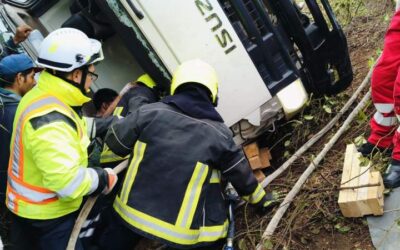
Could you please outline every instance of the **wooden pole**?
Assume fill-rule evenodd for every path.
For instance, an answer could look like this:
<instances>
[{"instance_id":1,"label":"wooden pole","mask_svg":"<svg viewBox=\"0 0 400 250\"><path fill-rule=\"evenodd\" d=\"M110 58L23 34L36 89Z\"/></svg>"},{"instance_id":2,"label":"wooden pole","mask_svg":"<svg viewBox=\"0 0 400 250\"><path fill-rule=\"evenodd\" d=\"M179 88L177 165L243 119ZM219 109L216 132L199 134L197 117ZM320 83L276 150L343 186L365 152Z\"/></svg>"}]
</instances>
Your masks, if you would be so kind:
<instances>
[{"instance_id":1,"label":"wooden pole","mask_svg":"<svg viewBox=\"0 0 400 250\"><path fill-rule=\"evenodd\" d=\"M281 205L276 212L267 227L262 236L261 242L257 246L256 250L263 250L263 241L268 239L272 236L278 225L281 219L296 195L298 194L301 189L302 185L306 182L308 178L311 174L316 168L320 162L331 148L336 142L339 138L348 128L352 121L358 114L361 109L366 105L370 98L371 91L369 90L362 100L350 114L340 128L324 147L322 151L318 155L311 163L308 167L300 177L294 186L285 198Z\"/></svg>"},{"instance_id":2,"label":"wooden pole","mask_svg":"<svg viewBox=\"0 0 400 250\"><path fill-rule=\"evenodd\" d=\"M262 181L261 185L265 188L269 184L276 178L281 174L296 160L305 152L316 142L334 126L345 112L349 109L363 89L367 86L371 77L372 73L374 67L372 67L367 75L361 84L354 93L351 97L334 118L321 130L316 134L307 142L300 148L284 163L281 166L265 179Z\"/></svg>"},{"instance_id":3,"label":"wooden pole","mask_svg":"<svg viewBox=\"0 0 400 250\"><path fill-rule=\"evenodd\" d=\"M76 221L73 229L66 249L69 250L74 250L81 229L83 224L86 220L90 212L93 207L99 196L100 195L95 195L97 196L89 196L81 210ZM116 166L113 170L116 174L120 173L121 172L126 168L128 167L128 159L122 162Z\"/></svg>"}]
</instances>

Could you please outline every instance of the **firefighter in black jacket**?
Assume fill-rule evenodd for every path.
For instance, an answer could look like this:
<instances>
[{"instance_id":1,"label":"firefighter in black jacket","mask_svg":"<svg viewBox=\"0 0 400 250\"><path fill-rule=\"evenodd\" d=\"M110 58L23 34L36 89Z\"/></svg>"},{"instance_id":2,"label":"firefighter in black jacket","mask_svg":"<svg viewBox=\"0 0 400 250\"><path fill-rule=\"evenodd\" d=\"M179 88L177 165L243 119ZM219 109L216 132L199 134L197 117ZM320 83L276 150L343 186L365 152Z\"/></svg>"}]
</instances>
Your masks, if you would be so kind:
<instances>
[{"instance_id":1,"label":"firefighter in black jacket","mask_svg":"<svg viewBox=\"0 0 400 250\"><path fill-rule=\"evenodd\" d=\"M257 182L242 151L233 141L231 132L215 109L218 89L216 73L211 66L199 60L191 60L180 65L174 74L171 86L171 95L159 102L143 106L111 126L106 137L106 143L113 152L121 156L131 154L129 167L122 188L118 194L113 206L120 220L120 226L113 225L118 233L107 236L107 241L112 243L109 249L123 249L133 243L137 235L163 242L169 246L182 249L204 247L212 249L221 243L226 236L228 225L226 204L222 193L221 176L225 177L245 200L260 207L271 205L264 190Z\"/></svg>"}]
</instances>

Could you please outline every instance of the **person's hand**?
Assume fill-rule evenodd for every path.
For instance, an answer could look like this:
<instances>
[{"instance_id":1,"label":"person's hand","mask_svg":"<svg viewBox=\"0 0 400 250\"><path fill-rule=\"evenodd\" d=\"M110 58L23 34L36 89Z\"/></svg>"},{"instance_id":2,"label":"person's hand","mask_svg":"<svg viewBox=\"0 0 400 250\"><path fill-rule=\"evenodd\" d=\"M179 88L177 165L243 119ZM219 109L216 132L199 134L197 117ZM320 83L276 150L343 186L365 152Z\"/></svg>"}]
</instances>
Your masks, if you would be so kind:
<instances>
[{"instance_id":1,"label":"person's hand","mask_svg":"<svg viewBox=\"0 0 400 250\"><path fill-rule=\"evenodd\" d=\"M103 191L101 193L106 195L110 193L115 186L118 180L118 177L114 171L110 168L105 168L104 171L106 171L108 175L108 181L107 185Z\"/></svg>"},{"instance_id":2,"label":"person's hand","mask_svg":"<svg viewBox=\"0 0 400 250\"><path fill-rule=\"evenodd\" d=\"M17 28L14 38L13 36L13 40L16 45L26 40L30 34L32 30L32 28L28 25L24 24L22 25L17 27Z\"/></svg>"},{"instance_id":3,"label":"person's hand","mask_svg":"<svg viewBox=\"0 0 400 250\"><path fill-rule=\"evenodd\" d=\"M126 84L122 89L119 94L121 97L128 92L131 88L136 86L135 82L130 82Z\"/></svg>"},{"instance_id":4,"label":"person's hand","mask_svg":"<svg viewBox=\"0 0 400 250\"><path fill-rule=\"evenodd\" d=\"M286 195L286 193L284 192L277 191L273 191L271 192L266 194L265 198L264 198L262 206L260 206L260 213L264 214L268 212L274 207L280 204L283 200Z\"/></svg>"}]
</instances>

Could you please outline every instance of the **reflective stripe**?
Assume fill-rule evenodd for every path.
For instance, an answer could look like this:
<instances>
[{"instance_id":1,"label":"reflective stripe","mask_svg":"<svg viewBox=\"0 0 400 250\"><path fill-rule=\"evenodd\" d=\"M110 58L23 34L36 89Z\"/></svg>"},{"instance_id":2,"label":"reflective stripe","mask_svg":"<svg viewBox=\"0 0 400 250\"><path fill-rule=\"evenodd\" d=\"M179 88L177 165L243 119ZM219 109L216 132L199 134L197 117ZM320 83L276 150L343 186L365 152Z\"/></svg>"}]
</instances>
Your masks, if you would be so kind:
<instances>
[{"instance_id":1,"label":"reflective stripe","mask_svg":"<svg viewBox=\"0 0 400 250\"><path fill-rule=\"evenodd\" d=\"M69 113L69 114L77 125L79 138L83 136L82 129L76 120L76 116L72 109L66 105L54 96L44 95L32 101L32 102L19 116L15 132L15 136L12 143L12 152L9 163L10 167L8 179L9 186L8 194L9 202L8 207L15 213L17 213L18 207L17 201L21 199L27 202L35 203L50 202L58 200L57 194L44 188L28 184L24 182L24 174L23 170L24 164L24 154L22 144L22 132L24 127L31 117L42 112L46 112L50 108L60 109ZM68 187L59 192L60 196L66 195L76 190L76 185L81 183L81 174L80 174L68 185Z\"/></svg>"},{"instance_id":2,"label":"reflective stripe","mask_svg":"<svg viewBox=\"0 0 400 250\"><path fill-rule=\"evenodd\" d=\"M93 219L89 219L85 220L85 221L82 226L82 229L89 227L90 225L100 220L100 214L99 214Z\"/></svg>"},{"instance_id":3,"label":"reflective stripe","mask_svg":"<svg viewBox=\"0 0 400 250\"><path fill-rule=\"evenodd\" d=\"M113 115L118 116L120 116L122 112L124 107L116 107L113 113Z\"/></svg>"},{"instance_id":4,"label":"reflective stripe","mask_svg":"<svg viewBox=\"0 0 400 250\"><path fill-rule=\"evenodd\" d=\"M185 245L191 245L202 242L212 242L222 238L225 238L227 234L228 222L226 219L223 225L204 227L200 227L200 229L191 229L181 228L143 213L122 203L118 195L114 203L114 207L117 212L126 222L142 231L178 244Z\"/></svg>"},{"instance_id":5,"label":"reflective stripe","mask_svg":"<svg viewBox=\"0 0 400 250\"><path fill-rule=\"evenodd\" d=\"M16 211L16 206L15 201L16 197L15 196L12 192L7 192L7 195L8 201L6 201L6 204L8 208L12 211Z\"/></svg>"},{"instance_id":6,"label":"reflective stripe","mask_svg":"<svg viewBox=\"0 0 400 250\"><path fill-rule=\"evenodd\" d=\"M252 204L255 204L259 202L266 194L264 190L261 186L262 185L258 185L254 192L250 195L249 196L245 196L242 198Z\"/></svg>"},{"instance_id":7,"label":"reflective stripe","mask_svg":"<svg viewBox=\"0 0 400 250\"><path fill-rule=\"evenodd\" d=\"M29 105L22 113L17 123L15 137L13 141L12 150L11 162L10 163L12 167L12 172L17 178L21 178L19 170L19 167L23 165L22 158L23 160L23 153L20 152L21 148L22 140L21 132L27 120L26 118L30 115L35 111L48 105L59 105L65 109L69 110L70 108L66 106L66 105L56 98L51 96L46 97L38 100ZM73 111L70 111L72 116L74 117Z\"/></svg>"},{"instance_id":8,"label":"reflective stripe","mask_svg":"<svg viewBox=\"0 0 400 250\"><path fill-rule=\"evenodd\" d=\"M389 113L393 111L394 109L394 104L386 103L374 103L374 105L377 111L381 113Z\"/></svg>"},{"instance_id":9,"label":"reflective stripe","mask_svg":"<svg viewBox=\"0 0 400 250\"><path fill-rule=\"evenodd\" d=\"M176 225L185 228L190 228L200 196L202 189L203 184L207 176L208 172L208 166L202 163L198 162L195 167L193 174L188 184L180 210L177 218Z\"/></svg>"},{"instance_id":10,"label":"reflective stripe","mask_svg":"<svg viewBox=\"0 0 400 250\"><path fill-rule=\"evenodd\" d=\"M105 144L105 147L102 153L101 154L100 159L100 163L104 164L107 163L115 162L124 160L125 159L129 158L129 155L125 156L126 157L121 157L112 152Z\"/></svg>"},{"instance_id":11,"label":"reflective stripe","mask_svg":"<svg viewBox=\"0 0 400 250\"><path fill-rule=\"evenodd\" d=\"M76 175L73 180L70 181L63 189L56 192L57 193L59 197L68 197L72 195L77 189L79 189L81 185L85 180L86 175L89 174L93 180L92 183L90 190L96 190L96 189L98 185L98 176L94 169L86 168L80 167L82 168L79 168Z\"/></svg>"},{"instance_id":12,"label":"reflective stripe","mask_svg":"<svg viewBox=\"0 0 400 250\"><path fill-rule=\"evenodd\" d=\"M94 234L95 230L94 228L89 228L88 230L84 231L83 232L79 234L79 238L86 238L90 237Z\"/></svg>"},{"instance_id":13,"label":"reflective stripe","mask_svg":"<svg viewBox=\"0 0 400 250\"><path fill-rule=\"evenodd\" d=\"M210 180L210 183L214 184L215 183L220 183L221 177L221 172L219 170L215 169L213 169L212 172Z\"/></svg>"},{"instance_id":14,"label":"reflective stripe","mask_svg":"<svg viewBox=\"0 0 400 250\"><path fill-rule=\"evenodd\" d=\"M90 140L94 139L96 136L96 126L95 119L90 117L84 117L84 118L86 122L87 132L88 137L89 135Z\"/></svg>"},{"instance_id":15,"label":"reflective stripe","mask_svg":"<svg viewBox=\"0 0 400 250\"><path fill-rule=\"evenodd\" d=\"M56 198L56 194L54 193L44 192L40 192L24 186L15 181L11 178L8 178L8 182L13 191L14 192L15 192L26 199L36 203L38 202L42 202L49 199Z\"/></svg>"},{"instance_id":16,"label":"reflective stripe","mask_svg":"<svg viewBox=\"0 0 400 250\"><path fill-rule=\"evenodd\" d=\"M134 154L129 167L128 170L127 174L125 178L121 192L121 200L124 204L127 203L127 202L129 195L130 190L137 173L139 165L142 160L146 146L146 144L139 141L137 141L134 147Z\"/></svg>"},{"instance_id":17,"label":"reflective stripe","mask_svg":"<svg viewBox=\"0 0 400 250\"><path fill-rule=\"evenodd\" d=\"M92 181L91 187L88 194L90 195L91 194L97 189L99 181L99 177L97 173L94 169L90 168L87 168L87 170L88 170L91 177Z\"/></svg>"},{"instance_id":18,"label":"reflective stripe","mask_svg":"<svg viewBox=\"0 0 400 250\"><path fill-rule=\"evenodd\" d=\"M392 116L388 117L384 117L382 113L377 112L374 114L374 118L376 122L380 125L385 126L392 126L396 124L397 122L397 121L396 117Z\"/></svg>"}]
</instances>

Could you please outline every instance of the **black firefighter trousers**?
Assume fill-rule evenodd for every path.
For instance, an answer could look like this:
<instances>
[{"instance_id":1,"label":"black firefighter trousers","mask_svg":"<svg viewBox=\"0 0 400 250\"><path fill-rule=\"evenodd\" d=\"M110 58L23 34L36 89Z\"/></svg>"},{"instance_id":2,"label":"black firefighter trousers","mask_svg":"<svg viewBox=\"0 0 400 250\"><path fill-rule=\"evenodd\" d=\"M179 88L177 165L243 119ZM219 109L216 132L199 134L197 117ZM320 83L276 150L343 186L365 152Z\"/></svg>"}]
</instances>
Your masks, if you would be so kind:
<instances>
[{"instance_id":1,"label":"black firefighter trousers","mask_svg":"<svg viewBox=\"0 0 400 250\"><path fill-rule=\"evenodd\" d=\"M19 217L13 214L11 216L10 244L4 249L17 250L65 250L73 228L75 221L77 217L77 213L72 213L59 218L47 220L35 220ZM82 244L79 238L78 239L75 250L83 250Z\"/></svg>"}]
</instances>

